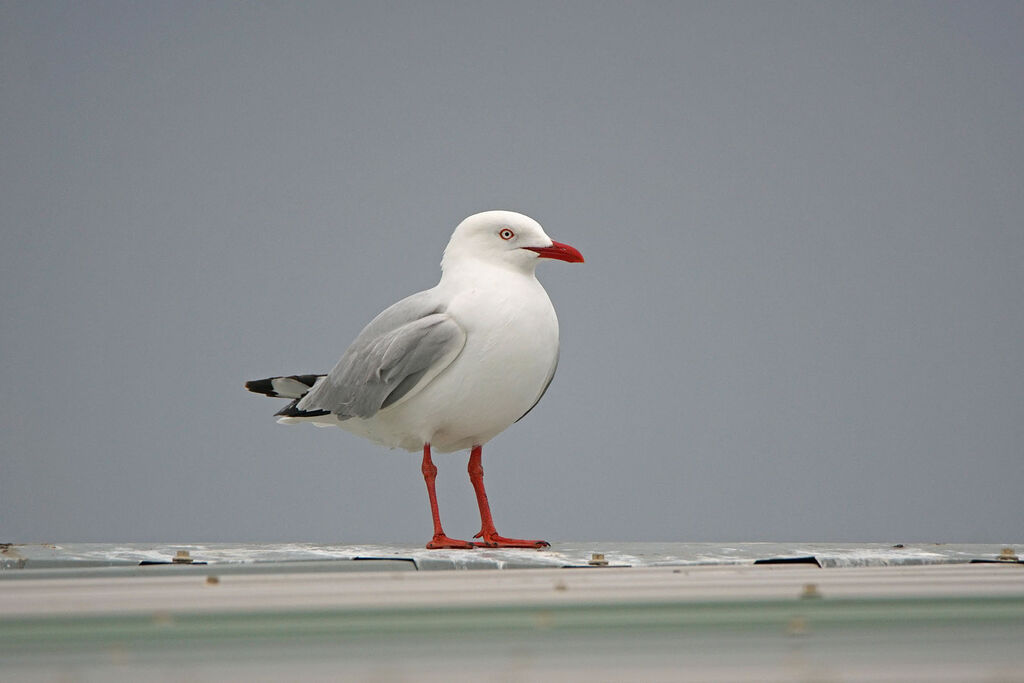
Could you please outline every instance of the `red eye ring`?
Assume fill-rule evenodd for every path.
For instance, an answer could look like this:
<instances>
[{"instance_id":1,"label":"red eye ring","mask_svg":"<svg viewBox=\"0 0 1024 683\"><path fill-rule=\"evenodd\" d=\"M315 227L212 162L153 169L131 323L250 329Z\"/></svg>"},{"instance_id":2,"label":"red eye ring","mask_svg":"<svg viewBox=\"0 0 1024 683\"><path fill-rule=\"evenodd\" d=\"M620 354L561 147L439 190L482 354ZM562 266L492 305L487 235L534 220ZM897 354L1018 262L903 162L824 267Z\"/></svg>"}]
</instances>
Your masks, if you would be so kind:
<instances>
[{"instance_id":1,"label":"red eye ring","mask_svg":"<svg viewBox=\"0 0 1024 683\"><path fill-rule=\"evenodd\" d=\"M514 237L514 232L506 227L499 232L499 236L504 240L508 240Z\"/></svg>"}]
</instances>

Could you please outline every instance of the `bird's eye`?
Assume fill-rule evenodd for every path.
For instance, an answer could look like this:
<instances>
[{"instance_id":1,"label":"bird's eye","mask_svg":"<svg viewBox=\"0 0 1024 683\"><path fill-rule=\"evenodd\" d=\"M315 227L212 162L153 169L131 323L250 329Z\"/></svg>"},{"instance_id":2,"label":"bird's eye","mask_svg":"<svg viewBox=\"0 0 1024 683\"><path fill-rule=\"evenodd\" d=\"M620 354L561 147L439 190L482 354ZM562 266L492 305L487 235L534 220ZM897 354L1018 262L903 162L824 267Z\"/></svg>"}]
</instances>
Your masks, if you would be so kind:
<instances>
[{"instance_id":1,"label":"bird's eye","mask_svg":"<svg viewBox=\"0 0 1024 683\"><path fill-rule=\"evenodd\" d=\"M499 232L499 236L504 240L508 240L515 236L512 230L505 228L507 229L503 229Z\"/></svg>"}]
</instances>

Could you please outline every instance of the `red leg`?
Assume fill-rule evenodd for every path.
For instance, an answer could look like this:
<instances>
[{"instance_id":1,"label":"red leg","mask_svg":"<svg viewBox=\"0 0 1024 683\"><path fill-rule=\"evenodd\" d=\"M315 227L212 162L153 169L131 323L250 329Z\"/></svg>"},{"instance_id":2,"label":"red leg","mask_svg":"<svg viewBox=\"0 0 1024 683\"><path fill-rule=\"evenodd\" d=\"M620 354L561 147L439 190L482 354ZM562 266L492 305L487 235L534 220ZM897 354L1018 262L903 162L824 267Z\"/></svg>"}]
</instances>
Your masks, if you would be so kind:
<instances>
[{"instance_id":1,"label":"red leg","mask_svg":"<svg viewBox=\"0 0 1024 683\"><path fill-rule=\"evenodd\" d=\"M544 540L528 540L508 538L498 535L493 522L483 481L483 470L481 462L482 446L474 446L471 451L468 467L469 476L475 491L480 512L482 526L481 531L473 538L481 538L482 542L475 544L481 547L543 548L551 545Z\"/></svg>"},{"instance_id":2,"label":"red leg","mask_svg":"<svg viewBox=\"0 0 1024 683\"><path fill-rule=\"evenodd\" d=\"M426 443L423 450L423 458L421 468L427 488L433 521L434 533L432 540L425 547L429 549L474 549L475 544L465 541L450 538L446 536L441 525L435 489L435 482L438 468L432 463L431 457L430 444Z\"/></svg>"}]
</instances>

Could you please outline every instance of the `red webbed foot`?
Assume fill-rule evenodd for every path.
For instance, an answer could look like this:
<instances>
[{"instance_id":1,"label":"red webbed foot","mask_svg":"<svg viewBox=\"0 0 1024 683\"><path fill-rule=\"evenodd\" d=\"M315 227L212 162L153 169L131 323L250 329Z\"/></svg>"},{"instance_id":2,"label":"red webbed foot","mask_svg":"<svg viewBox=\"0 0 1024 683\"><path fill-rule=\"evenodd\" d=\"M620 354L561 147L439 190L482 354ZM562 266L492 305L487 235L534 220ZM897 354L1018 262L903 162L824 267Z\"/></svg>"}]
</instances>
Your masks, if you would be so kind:
<instances>
[{"instance_id":1,"label":"red webbed foot","mask_svg":"<svg viewBox=\"0 0 1024 683\"><path fill-rule=\"evenodd\" d=\"M433 537L431 541L426 544L426 549L472 549L476 547L476 544L468 541L453 539L442 534L438 534Z\"/></svg>"},{"instance_id":2,"label":"red webbed foot","mask_svg":"<svg viewBox=\"0 0 1024 683\"><path fill-rule=\"evenodd\" d=\"M482 540L473 544L478 547L491 548L525 548L538 549L550 547L550 543L542 540L531 540L508 538L501 536L494 532L486 533L483 531L473 536Z\"/></svg>"}]
</instances>

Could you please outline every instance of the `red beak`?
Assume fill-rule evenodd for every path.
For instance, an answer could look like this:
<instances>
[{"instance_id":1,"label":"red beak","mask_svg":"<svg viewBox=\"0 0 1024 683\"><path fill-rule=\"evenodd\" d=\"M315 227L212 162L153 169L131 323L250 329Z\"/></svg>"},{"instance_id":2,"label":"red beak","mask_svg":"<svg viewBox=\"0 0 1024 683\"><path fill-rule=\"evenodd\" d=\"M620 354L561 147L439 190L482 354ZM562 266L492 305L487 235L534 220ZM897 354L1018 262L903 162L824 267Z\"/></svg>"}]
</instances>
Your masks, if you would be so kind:
<instances>
[{"instance_id":1,"label":"red beak","mask_svg":"<svg viewBox=\"0 0 1024 683\"><path fill-rule=\"evenodd\" d=\"M548 247L523 247L536 253L542 258L549 258L572 263L580 263L584 262L584 258L580 252L570 245L553 241L552 245Z\"/></svg>"}]
</instances>

